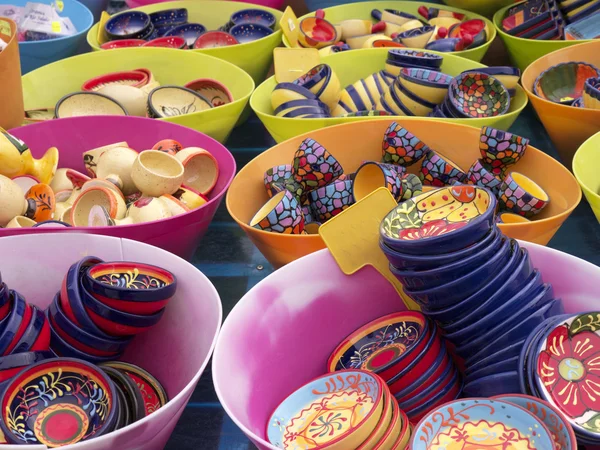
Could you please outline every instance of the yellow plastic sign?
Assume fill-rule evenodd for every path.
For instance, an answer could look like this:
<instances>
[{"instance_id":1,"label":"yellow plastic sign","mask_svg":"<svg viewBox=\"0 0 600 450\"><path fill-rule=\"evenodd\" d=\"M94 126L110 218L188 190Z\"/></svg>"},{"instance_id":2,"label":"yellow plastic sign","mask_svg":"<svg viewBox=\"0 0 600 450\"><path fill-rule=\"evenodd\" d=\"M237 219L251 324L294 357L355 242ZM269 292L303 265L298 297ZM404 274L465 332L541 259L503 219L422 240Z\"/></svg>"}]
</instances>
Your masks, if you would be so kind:
<instances>
[{"instance_id":1,"label":"yellow plastic sign","mask_svg":"<svg viewBox=\"0 0 600 450\"><path fill-rule=\"evenodd\" d=\"M280 26L284 35L285 35L289 42L292 47L298 47L298 35L299 31L298 24L298 20L295 14L289 5L284 12L280 21Z\"/></svg>"},{"instance_id":2,"label":"yellow plastic sign","mask_svg":"<svg viewBox=\"0 0 600 450\"><path fill-rule=\"evenodd\" d=\"M0 34L10 37L12 36L12 34L11 27L9 22L5 20L0 20Z\"/></svg>"},{"instance_id":3,"label":"yellow plastic sign","mask_svg":"<svg viewBox=\"0 0 600 450\"><path fill-rule=\"evenodd\" d=\"M274 56L275 78L278 83L293 81L307 72L311 69L320 64L320 56L318 50L313 48L274 48Z\"/></svg>"},{"instance_id":4,"label":"yellow plastic sign","mask_svg":"<svg viewBox=\"0 0 600 450\"><path fill-rule=\"evenodd\" d=\"M62 29L60 22L56 21L53 21L51 24L52 32L55 33L61 33Z\"/></svg>"}]
</instances>

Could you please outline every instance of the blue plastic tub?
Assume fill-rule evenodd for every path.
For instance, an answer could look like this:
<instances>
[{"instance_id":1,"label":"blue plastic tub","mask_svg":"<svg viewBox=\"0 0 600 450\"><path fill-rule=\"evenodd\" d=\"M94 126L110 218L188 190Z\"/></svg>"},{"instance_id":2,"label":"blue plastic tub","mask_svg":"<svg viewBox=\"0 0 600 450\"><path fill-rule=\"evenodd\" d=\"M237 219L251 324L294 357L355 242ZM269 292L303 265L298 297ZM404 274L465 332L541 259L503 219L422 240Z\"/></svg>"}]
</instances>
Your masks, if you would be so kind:
<instances>
[{"instance_id":1,"label":"blue plastic tub","mask_svg":"<svg viewBox=\"0 0 600 450\"><path fill-rule=\"evenodd\" d=\"M86 6L92 13L94 18L94 23L97 23L100 19L101 13L108 8L109 0L79 0L82 4Z\"/></svg>"}]
</instances>

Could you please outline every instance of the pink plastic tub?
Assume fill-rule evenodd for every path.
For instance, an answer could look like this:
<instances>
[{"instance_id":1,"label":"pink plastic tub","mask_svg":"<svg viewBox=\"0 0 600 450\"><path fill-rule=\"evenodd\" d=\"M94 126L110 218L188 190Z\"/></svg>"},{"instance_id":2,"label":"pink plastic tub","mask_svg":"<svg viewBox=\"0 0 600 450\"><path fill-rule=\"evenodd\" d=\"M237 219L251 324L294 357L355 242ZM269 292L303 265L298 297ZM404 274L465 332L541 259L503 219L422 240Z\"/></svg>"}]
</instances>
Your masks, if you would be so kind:
<instances>
[{"instance_id":1,"label":"pink plastic tub","mask_svg":"<svg viewBox=\"0 0 600 450\"><path fill-rule=\"evenodd\" d=\"M185 147L195 146L203 148L212 153L218 162L220 171L217 184L209 196L210 201L201 207L182 215L163 220L139 224L114 227L78 228L32 228L0 229L0 237L17 235L59 232L64 233L79 232L99 234L131 239L147 243L164 249L188 260L193 256L200 240L204 235L235 174L236 169L234 157L222 144L204 134L176 124L150 119L133 117L94 116L96 117L79 117L47 121L10 130L10 133L23 140L30 148L35 158L40 158L47 149L53 146L57 147L60 154L59 167L72 168L86 174L81 154L85 151L112 143L126 141L133 148L139 151L150 149L158 140L171 138L177 140Z\"/></svg>"},{"instance_id":2,"label":"pink plastic tub","mask_svg":"<svg viewBox=\"0 0 600 450\"><path fill-rule=\"evenodd\" d=\"M152 329L135 337L122 359L142 366L158 378L164 386L171 400L162 408L142 420L110 434L78 444L60 447L65 450L160 450L164 448L211 355L222 318L222 308L218 293L209 280L191 264L178 257L163 250L139 242L111 237L71 233L17 236L0 239L0 270L3 280L7 285L23 294L28 301L45 309L60 288L61 282L70 265L84 255L93 255L106 260L120 260L139 261L164 267L175 274L178 280L177 293L170 301L160 322ZM44 449L44 446L6 446L2 449L27 450Z\"/></svg>"},{"instance_id":3,"label":"pink plastic tub","mask_svg":"<svg viewBox=\"0 0 600 450\"><path fill-rule=\"evenodd\" d=\"M328 250L322 250L290 263L272 274L248 292L237 304L225 321L216 346L212 364L213 380L218 397L229 416L260 449L278 450L263 439L268 418L276 406L291 392L326 371L327 358L340 341L359 327L378 317L405 309L392 286L370 266L351 276L343 275ZM539 268L545 281L553 284L556 298L563 298L567 312L598 310L600 268L570 255L536 244L521 242L522 246L529 249L534 265ZM297 283L300 276L303 284Z\"/></svg>"},{"instance_id":4,"label":"pink plastic tub","mask_svg":"<svg viewBox=\"0 0 600 450\"><path fill-rule=\"evenodd\" d=\"M272 8L281 10L285 0L245 0L246 3L258 5ZM135 8L157 3L161 3L170 0L125 0L127 5L131 8Z\"/></svg>"}]
</instances>

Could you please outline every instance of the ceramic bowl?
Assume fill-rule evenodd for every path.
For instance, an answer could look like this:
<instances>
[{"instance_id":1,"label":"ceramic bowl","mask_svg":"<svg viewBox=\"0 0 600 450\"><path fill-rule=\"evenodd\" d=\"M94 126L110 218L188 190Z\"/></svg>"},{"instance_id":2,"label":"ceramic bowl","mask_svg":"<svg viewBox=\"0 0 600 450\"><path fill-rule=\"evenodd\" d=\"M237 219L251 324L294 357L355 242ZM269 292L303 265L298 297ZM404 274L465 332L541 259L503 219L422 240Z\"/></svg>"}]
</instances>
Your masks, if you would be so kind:
<instances>
[{"instance_id":1,"label":"ceramic bowl","mask_svg":"<svg viewBox=\"0 0 600 450\"><path fill-rule=\"evenodd\" d=\"M400 100L414 116L426 116L432 112L437 105L428 101L405 88L398 80L393 83L392 88Z\"/></svg>"},{"instance_id":2,"label":"ceramic bowl","mask_svg":"<svg viewBox=\"0 0 600 450\"><path fill-rule=\"evenodd\" d=\"M49 349L50 343L50 326L43 312L34 305L31 305L32 313L31 318L25 330L19 337L15 339L16 343L12 349L10 354L16 354L24 352L41 351L45 351Z\"/></svg>"},{"instance_id":3,"label":"ceramic bowl","mask_svg":"<svg viewBox=\"0 0 600 450\"><path fill-rule=\"evenodd\" d=\"M483 68L474 70L465 71L468 72L477 72L484 73L495 78L499 81L509 90L515 89L517 87L521 74L521 70L517 68L513 67L503 66L498 66L494 67Z\"/></svg>"},{"instance_id":4,"label":"ceramic bowl","mask_svg":"<svg viewBox=\"0 0 600 450\"><path fill-rule=\"evenodd\" d=\"M438 391L427 402L413 409L406 411L407 417L409 417L412 423L418 423L431 409L457 399L461 395L463 384L460 378L460 373L455 372L452 379L448 382L444 388Z\"/></svg>"},{"instance_id":5,"label":"ceramic bowl","mask_svg":"<svg viewBox=\"0 0 600 450\"><path fill-rule=\"evenodd\" d=\"M462 116L478 118L502 115L508 111L511 103L510 96L506 88L496 79L484 73L478 72L468 72L455 77L450 84L449 97L454 110Z\"/></svg>"},{"instance_id":6,"label":"ceramic bowl","mask_svg":"<svg viewBox=\"0 0 600 450\"><path fill-rule=\"evenodd\" d=\"M78 92L69 94L60 99L56 105L55 114L56 118L61 118L82 116L113 115L126 116L128 113L124 106L106 95L95 92Z\"/></svg>"},{"instance_id":7,"label":"ceramic bowl","mask_svg":"<svg viewBox=\"0 0 600 450\"><path fill-rule=\"evenodd\" d=\"M31 315L31 310L21 295L11 289L10 294L11 309L9 314L3 321L4 328L0 334L0 354L5 355L9 353L9 349L13 342L15 336L19 331L24 321L25 321L24 327L28 323L28 319Z\"/></svg>"},{"instance_id":8,"label":"ceramic bowl","mask_svg":"<svg viewBox=\"0 0 600 450\"><path fill-rule=\"evenodd\" d=\"M213 107L218 107L230 103L234 100L233 96L228 88L222 83L213 79L197 79L186 84L185 87L199 93L204 98L208 99L211 103Z\"/></svg>"},{"instance_id":9,"label":"ceramic bowl","mask_svg":"<svg viewBox=\"0 0 600 450\"><path fill-rule=\"evenodd\" d=\"M273 30L270 28L259 24L253 23L242 23L232 27L229 32L238 42L243 44L258 40L266 37L272 34Z\"/></svg>"},{"instance_id":10,"label":"ceramic bowl","mask_svg":"<svg viewBox=\"0 0 600 450\"><path fill-rule=\"evenodd\" d=\"M402 32L397 37L401 42L408 47L413 48L424 48L431 38L435 30L435 27L429 25Z\"/></svg>"},{"instance_id":11,"label":"ceramic bowl","mask_svg":"<svg viewBox=\"0 0 600 450\"><path fill-rule=\"evenodd\" d=\"M299 18L298 28L299 26L298 39L302 47L315 48L319 49L335 43L337 38L337 32L334 26L329 21L315 17L307 17L303 18Z\"/></svg>"},{"instance_id":12,"label":"ceramic bowl","mask_svg":"<svg viewBox=\"0 0 600 450\"><path fill-rule=\"evenodd\" d=\"M148 112L150 116L155 118L170 117L195 113L204 111L213 107L212 103L207 99L195 91L178 86L160 86L150 92L148 96Z\"/></svg>"},{"instance_id":13,"label":"ceramic bowl","mask_svg":"<svg viewBox=\"0 0 600 450\"><path fill-rule=\"evenodd\" d=\"M140 39L123 39L121 40L111 41L104 43L99 47L104 50L117 49L125 48L140 47L145 45L147 41Z\"/></svg>"},{"instance_id":14,"label":"ceramic bowl","mask_svg":"<svg viewBox=\"0 0 600 450\"><path fill-rule=\"evenodd\" d=\"M384 134L382 146L382 162L390 164L398 164L402 166L410 166L420 161L422 157L430 151L429 147L416 136L400 125L396 122L392 122Z\"/></svg>"},{"instance_id":15,"label":"ceramic bowl","mask_svg":"<svg viewBox=\"0 0 600 450\"><path fill-rule=\"evenodd\" d=\"M447 93L452 77L443 73L432 70L412 68L401 69L399 82L408 90L418 96L431 103L440 104L443 100Z\"/></svg>"},{"instance_id":16,"label":"ceramic bowl","mask_svg":"<svg viewBox=\"0 0 600 450\"><path fill-rule=\"evenodd\" d=\"M172 26L179 25L187 23L188 19L188 10L185 8L176 8L174 9L167 9L151 13L149 15L150 18L155 27L166 26Z\"/></svg>"},{"instance_id":17,"label":"ceramic bowl","mask_svg":"<svg viewBox=\"0 0 600 450\"><path fill-rule=\"evenodd\" d=\"M498 189L499 193L499 206L501 210L510 211L528 218L538 214L547 206L550 201L548 194L536 183L529 178L517 172L509 172Z\"/></svg>"},{"instance_id":18,"label":"ceramic bowl","mask_svg":"<svg viewBox=\"0 0 600 450\"><path fill-rule=\"evenodd\" d=\"M145 13L137 11L127 11L111 17L104 25L104 29L107 35L111 40L130 39L144 39L147 35L149 30L152 25L151 19L149 15Z\"/></svg>"},{"instance_id":19,"label":"ceramic bowl","mask_svg":"<svg viewBox=\"0 0 600 450\"><path fill-rule=\"evenodd\" d=\"M230 18L230 22L234 25L243 24L258 24L269 28L273 28L276 22L276 18L273 14L268 11L260 9L243 9L232 14Z\"/></svg>"},{"instance_id":20,"label":"ceramic bowl","mask_svg":"<svg viewBox=\"0 0 600 450\"><path fill-rule=\"evenodd\" d=\"M221 31L207 31L199 36L195 42L193 48L196 49L202 49L224 47L234 45L236 45L240 43L235 37L228 33Z\"/></svg>"},{"instance_id":21,"label":"ceramic bowl","mask_svg":"<svg viewBox=\"0 0 600 450\"><path fill-rule=\"evenodd\" d=\"M107 365L102 365L102 370L108 375L115 385L116 388L121 390L123 394L123 400L127 405L121 407L126 410L128 417L127 423L124 426L128 425L142 419L146 416L145 404L145 400L140 389L137 386L135 382L128 374Z\"/></svg>"},{"instance_id":22,"label":"ceramic bowl","mask_svg":"<svg viewBox=\"0 0 600 450\"><path fill-rule=\"evenodd\" d=\"M493 175L497 176L501 174L500 170L510 165L517 163L523 156L529 144L529 139L507 132L489 127L483 127L481 131L481 135L479 147L483 160L493 168Z\"/></svg>"},{"instance_id":23,"label":"ceramic bowl","mask_svg":"<svg viewBox=\"0 0 600 450\"><path fill-rule=\"evenodd\" d=\"M402 203L388 214L381 224L381 237L387 245L401 252L411 254L436 254L460 250L478 241L489 232L493 222L496 200L487 190L477 187L461 185L431 191Z\"/></svg>"},{"instance_id":24,"label":"ceramic bowl","mask_svg":"<svg viewBox=\"0 0 600 450\"><path fill-rule=\"evenodd\" d=\"M83 283L94 297L106 305L122 311L137 314L153 314L165 307L171 297L175 294L177 287L177 279L172 273L159 267L135 263L120 262L116 263L102 262L91 267L85 272Z\"/></svg>"},{"instance_id":25,"label":"ceramic bowl","mask_svg":"<svg viewBox=\"0 0 600 450\"><path fill-rule=\"evenodd\" d=\"M51 447L76 443L91 436L97 437L112 429L116 414L115 389L111 380L97 367L83 361L66 358L57 358L36 363L23 370L9 383L2 396L3 419L0 423L5 436L11 443L36 443ZM60 389L61 382L65 385L72 385L73 389ZM88 406L84 409L80 395L86 398ZM49 386L44 380L54 379L58 385L53 384ZM21 392L34 392L33 396L20 396ZM44 402L36 401L45 392ZM32 402L37 406L32 412ZM31 411L26 416L22 411ZM61 417L60 421L51 419Z\"/></svg>"},{"instance_id":26,"label":"ceramic bowl","mask_svg":"<svg viewBox=\"0 0 600 450\"><path fill-rule=\"evenodd\" d=\"M483 377L464 384L463 392L465 396L474 397L493 397L508 392L516 392L520 389L519 384L519 374L515 371L504 372Z\"/></svg>"},{"instance_id":27,"label":"ceramic bowl","mask_svg":"<svg viewBox=\"0 0 600 450\"><path fill-rule=\"evenodd\" d=\"M545 100L566 105L570 105L583 94L585 81L589 78L600 76L600 71L597 67L587 63L581 62L567 62L550 67L539 75L533 84L533 93Z\"/></svg>"},{"instance_id":28,"label":"ceramic bowl","mask_svg":"<svg viewBox=\"0 0 600 450\"><path fill-rule=\"evenodd\" d=\"M97 91L109 85L116 84L120 84L140 88L148 84L150 80L147 73L137 70L130 71L124 71L105 74L89 79L82 84L81 89L83 91Z\"/></svg>"},{"instance_id":29,"label":"ceramic bowl","mask_svg":"<svg viewBox=\"0 0 600 450\"><path fill-rule=\"evenodd\" d=\"M30 366L30 365L43 360L53 358L54 356L51 351L46 350L44 351L35 351L18 353L0 357L0 383L3 383L11 379L26 367Z\"/></svg>"},{"instance_id":30,"label":"ceramic bowl","mask_svg":"<svg viewBox=\"0 0 600 450\"><path fill-rule=\"evenodd\" d=\"M498 195L498 190L502 182L498 177L494 175L494 171L493 167L482 160L477 160L471 167L467 173L466 181L470 184L474 184L489 190L496 196ZM498 216L496 216L496 217L498 221Z\"/></svg>"},{"instance_id":31,"label":"ceramic bowl","mask_svg":"<svg viewBox=\"0 0 600 450\"><path fill-rule=\"evenodd\" d=\"M429 368L420 373L414 382L407 385L407 387L399 390L393 395L399 403L408 399L412 398L413 395L417 395L434 383L440 378L441 374L445 372L448 366L451 364L449 355L445 348L442 349L431 364Z\"/></svg>"},{"instance_id":32,"label":"ceramic bowl","mask_svg":"<svg viewBox=\"0 0 600 450\"><path fill-rule=\"evenodd\" d=\"M600 77L595 78L590 78L586 80L584 87L584 93L582 99L583 104L582 106L587 108L599 110L600 108ZM573 105L575 106L575 102Z\"/></svg>"},{"instance_id":33,"label":"ceramic bowl","mask_svg":"<svg viewBox=\"0 0 600 450\"><path fill-rule=\"evenodd\" d=\"M296 445L303 446L316 440L316 445L341 445L345 448L356 448L367 438L380 419L383 409L383 391L381 381L378 377L365 371L349 370L334 375L328 374L315 379L291 394L274 410L266 425L266 434L269 441L277 447L283 448L283 441L292 442ZM363 403L357 416L353 415L354 420L341 422L342 427L336 427L334 432L322 433L317 436L308 436L308 429L302 426L307 416L312 418L314 413L320 416L329 414L333 411L339 412L341 408L351 414L360 398ZM335 404L336 399L347 398L344 407L330 409L322 406L324 400L326 404Z\"/></svg>"},{"instance_id":34,"label":"ceramic bowl","mask_svg":"<svg viewBox=\"0 0 600 450\"><path fill-rule=\"evenodd\" d=\"M195 42L201 34L206 31L206 27L204 25L197 23L188 23L179 25L172 28L164 35L167 37L172 36L176 36L184 38L186 42L186 46L189 48L192 48Z\"/></svg>"},{"instance_id":35,"label":"ceramic bowl","mask_svg":"<svg viewBox=\"0 0 600 450\"><path fill-rule=\"evenodd\" d=\"M341 342L329 357L327 364L327 371L332 372L350 369L360 369L374 372L386 381L390 380L415 359L426 346L431 333L430 322L421 313L406 312L385 316L369 323L354 332Z\"/></svg>"},{"instance_id":36,"label":"ceramic bowl","mask_svg":"<svg viewBox=\"0 0 600 450\"><path fill-rule=\"evenodd\" d=\"M145 47L161 47L166 48L181 49L186 46L186 41L183 37L177 36L168 36L160 37L144 43L142 46Z\"/></svg>"}]
</instances>

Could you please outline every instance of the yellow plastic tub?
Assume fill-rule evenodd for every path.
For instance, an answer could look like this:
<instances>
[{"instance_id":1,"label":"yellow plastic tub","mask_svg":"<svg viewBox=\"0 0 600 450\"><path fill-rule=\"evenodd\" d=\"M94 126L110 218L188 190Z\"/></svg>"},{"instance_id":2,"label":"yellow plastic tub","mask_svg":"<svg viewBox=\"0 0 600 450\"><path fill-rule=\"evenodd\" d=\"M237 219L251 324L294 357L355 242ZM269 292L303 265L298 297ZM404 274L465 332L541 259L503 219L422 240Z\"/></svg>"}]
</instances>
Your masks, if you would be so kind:
<instances>
[{"instance_id":1,"label":"yellow plastic tub","mask_svg":"<svg viewBox=\"0 0 600 450\"><path fill-rule=\"evenodd\" d=\"M574 156L573 163L573 172L582 189L584 194L596 217L600 223L600 132L591 137L583 143Z\"/></svg>"},{"instance_id":2,"label":"yellow plastic tub","mask_svg":"<svg viewBox=\"0 0 600 450\"><path fill-rule=\"evenodd\" d=\"M589 42L589 40L574 40L570 41L560 40L544 40L524 39L510 35L502 30L501 23L508 9L514 5L510 5L496 12L493 18L494 25L498 34L504 43L513 64L523 71L532 63L536 60L549 53L574 45Z\"/></svg>"},{"instance_id":3,"label":"yellow plastic tub","mask_svg":"<svg viewBox=\"0 0 600 450\"><path fill-rule=\"evenodd\" d=\"M443 0L444 3L449 6L462 9L476 13L484 16L490 18L494 15L495 12L504 7L515 3L514 0Z\"/></svg>"},{"instance_id":4,"label":"yellow plastic tub","mask_svg":"<svg viewBox=\"0 0 600 450\"><path fill-rule=\"evenodd\" d=\"M134 9L148 13L169 9L187 8L189 21L203 24L209 30L215 30L229 21L230 15L237 11L249 8L266 10L276 16L275 32L264 38L251 42L234 46L182 51L188 53L200 53L210 55L227 61L245 70L254 80L257 85L264 80L271 66L273 59L273 49L280 45L282 33L279 27L279 21L283 12L274 9L257 5L230 1L222 1L198 0L190 1L164 2ZM87 41L93 50L101 50L97 38L99 24L95 24L89 31L87 35Z\"/></svg>"},{"instance_id":5,"label":"yellow plastic tub","mask_svg":"<svg viewBox=\"0 0 600 450\"><path fill-rule=\"evenodd\" d=\"M295 136L326 127L346 123L377 119L377 117L337 117L318 119L296 118L286 118L274 116L271 104L271 93L276 83L275 78L271 77L260 85L253 94L250 100L250 105L256 113L276 142L280 143ZM330 65L340 79L341 86L345 87L374 72L384 69L388 48L376 48L345 51L322 58L322 62ZM488 126L506 130L511 126L528 103L527 96L521 86L517 86L515 96L512 100L509 112L503 116L481 119L453 119L429 118L425 120L459 123L477 127ZM457 75L464 71L485 66L479 63L447 53L440 53L444 58L441 71L450 75ZM423 120L423 117L402 117L407 120Z\"/></svg>"},{"instance_id":6,"label":"yellow plastic tub","mask_svg":"<svg viewBox=\"0 0 600 450\"><path fill-rule=\"evenodd\" d=\"M347 19L371 19L371 11L374 9L382 10L387 8L406 12L418 16L418 8L421 6L440 8L438 4L407 1L370 1L366 2L353 3L322 9L325 13L325 19L334 24ZM452 54L476 61L481 61L485 55L496 35L496 31L491 21L482 16L463 10L446 6L447 10L463 13L470 19L480 18L486 22L489 33L487 42L483 45L479 47L458 52L453 52ZM285 36L283 36L283 42L286 47L291 47ZM314 12L298 18L300 19L314 15Z\"/></svg>"},{"instance_id":7,"label":"yellow plastic tub","mask_svg":"<svg viewBox=\"0 0 600 450\"><path fill-rule=\"evenodd\" d=\"M108 73L143 68L149 69L161 85L183 85L190 81L200 78L211 78L219 80L227 86L234 97L234 101L228 104L201 112L161 119L200 131L223 143L229 135L246 105L255 85L251 77L241 69L226 61L204 54L160 48L129 48L89 53L65 59L42 67L22 76L25 110L54 107L58 100L69 93L81 90L81 85L88 79Z\"/></svg>"}]
</instances>

